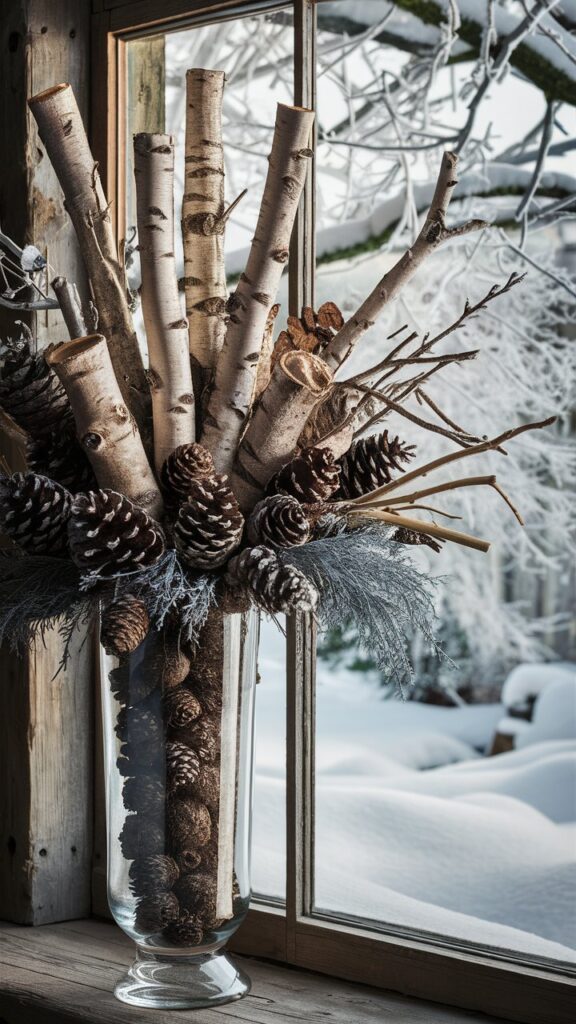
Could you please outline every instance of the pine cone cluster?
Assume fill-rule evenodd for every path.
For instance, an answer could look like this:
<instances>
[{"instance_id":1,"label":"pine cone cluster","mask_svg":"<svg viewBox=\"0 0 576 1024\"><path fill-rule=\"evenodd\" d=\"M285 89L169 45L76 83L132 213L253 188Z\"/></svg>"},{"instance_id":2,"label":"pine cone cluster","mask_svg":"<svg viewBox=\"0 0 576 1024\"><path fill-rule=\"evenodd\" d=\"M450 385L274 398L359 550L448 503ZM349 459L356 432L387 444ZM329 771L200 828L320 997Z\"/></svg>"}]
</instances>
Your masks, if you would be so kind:
<instances>
[{"instance_id":1,"label":"pine cone cluster","mask_svg":"<svg viewBox=\"0 0 576 1024\"><path fill-rule=\"evenodd\" d=\"M272 366L286 352L297 350L302 350L318 354L323 351L343 325L344 321L342 314L335 303L328 301L319 307L316 313L312 307L303 306L301 317L287 316L287 329L279 333L272 355Z\"/></svg>"},{"instance_id":2,"label":"pine cone cluster","mask_svg":"<svg viewBox=\"0 0 576 1024\"><path fill-rule=\"evenodd\" d=\"M23 550L30 554L62 554L66 548L68 524L70 519L73 499L67 490L48 478L32 473L16 473L9 477L0 478L0 528Z\"/></svg>"},{"instance_id":3,"label":"pine cone cluster","mask_svg":"<svg viewBox=\"0 0 576 1024\"><path fill-rule=\"evenodd\" d=\"M180 509L174 527L174 537L176 545L187 565L197 569L214 569L224 564L230 555L240 544L244 522L236 498L226 482L226 477L215 475L190 481L187 501Z\"/></svg>"},{"instance_id":4,"label":"pine cone cluster","mask_svg":"<svg viewBox=\"0 0 576 1024\"><path fill-rule=\"evenodd\" d=\"M158 561L164 552L164 538L161 530L145 511L124 496L112 490L101 490L78 495L73 502L69 527L69 541L72 558L85 575L93 578L106 577L150 567Z\"/></svg>"},{"instance_id":5,"label":"pine cone cluster","mask_svg":"<svg viewBox=\"0 0 576 1024\"><path fill-rule=\"evenodd\" d=\"M304 509L298 500L290 495L275 495L264 499L255 506L247 525L247 539L251 545L262 545L272 548L284 548L304 544L309 540L311 532L310 524Z\"/></svg>"},{"instance_id":6,"label":"pine cone cluster","mask_svg":"<svg viewBox=\"0 0 576 1024\"><path fill-rule=\"evenodd\" d=\"M358 440L352 444L348 452L337 461L340 472L340 485L334 496L339 499L352 499L368 493L390 482L394 474L405 471L403 464L409 461L414 455L414 446L407 445L397 437L390 438L386 429L383 433Z\"/></svg>"},{"instance_id":7,"label":"pine cone cluster","mask_svg":"<svg viewBox=\"0 0 576 1024\"><path fill-rule=\"evenodd\" d=\"M270 613L289 614L313 611L318 601L318 592L306 577L295 567L282 563L272 549L261 545L246 549L229 562L228 571L232 584L247 587L254 595L258 604Z\"/></svg>"},{"instance_id":8,"label":"pine cone cluster","mask_svg":"<svg viewBox=\"0 0 576 1024\"><path fill-rule=\"evenodd\" d=\"M268 489L272 493L291 495L303 504L312 504L328 500L337 492L340 480L340 467L329 448L307 447L281 469L271 482Z\"/></svg>"},{"instance_id":9,"label":"pine cone cluster","mask_svg":"<svg viewBox=\"0 0 576 1024\"><path fill-rule=\"evenodd\" d=\"M12 419L15 423L34 438L41 438L55 430L61 430L64 424L71 422L71 413L67 396L60 382L41 354L32 350L32 337L23 337L0 344L0 406Z\"/></svg>"}]
</instances>

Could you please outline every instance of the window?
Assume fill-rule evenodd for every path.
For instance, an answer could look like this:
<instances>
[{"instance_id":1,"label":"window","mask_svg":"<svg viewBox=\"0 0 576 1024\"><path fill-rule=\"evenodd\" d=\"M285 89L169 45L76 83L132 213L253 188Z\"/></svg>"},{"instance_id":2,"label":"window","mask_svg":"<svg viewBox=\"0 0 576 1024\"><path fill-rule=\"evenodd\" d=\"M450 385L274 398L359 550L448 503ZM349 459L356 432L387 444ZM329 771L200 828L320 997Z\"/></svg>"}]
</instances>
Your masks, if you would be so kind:
<instances>
[{"instance_id":1,"label":"window","mask_svg":"<svg viewBox=\"0 0 576 1024\"><path fill-rule=\"evenodd\" d=\"M561 745L542 753L526 716L539 686L520 677L501 688L512 664L535 659L539 642L573 658L567 621L569 570L557 572L568 505L561 495L549 544L508 530L502 507L488 497L473 523L467 500L449 508L498 541L498 553L479 566L479 555L444 550L434 562L438 572L452 574L441 621L446 651L462 667L459 674L437 665L415 637L416 699L395 705L352 635L322 635L316 660L315 625L301 618L286 623L287 690L283 682L284 641L273 625L263 627L257 768L255 885L257 898L238 947L316 969L526 1021L562 1020L571 962L567 890L562 879L573 871L573 814L564 795L575 779L569 738L541 740ZM375 3L199 3L119 3L97 16L96 49L103 54L101 90L95 84L95 143L107 161L108 194L116 196L119 236L130 242L131 204L128 137L133 130L181 131L182 78L188 65L221 66L229 77L225 115L229 202L249 184L252 191L233 212L227 238L230 277L240 272L256 213L276 100L317 106L316 205L312 175L301 207L282 304L293 311L312 299L315 250L318 257L316 304L330 297L349 312L406 243L426 202L441 148L462 144L461 129L469 120L457 215L491 217L498 228L440 256L363 347L358 359L369 360L385 337L408 321L419 331L438 330L454 320L469 289L471 301L517 266L528 233L533 286L508 305L494 306L473 326L483 353L464 397L456 370L448 373L443 409L454 423L463 412L510 423L510 380L520 378L515 416L533 416L551 391L530 385L521 357L532 350L534 377L561 380L566 369L570 290L566 268L554 264L571 245L569 150L564 140L574 131L573 107L544 97L541 62L532 81L521 59L468 118L466 82L480 82L485 72L468 18L457 41L455 20L429 27L398 5ZM565 469L529 444L524 458L510 457L512 479L519 492L528 461L540 488L564 483ZM507 761L483 756L491 743L517 746ZM558 343L544 349L553 329L540 315L552 302ZM385 427L408 435L410 425L391 416ZM535 176L546 131L547 173ZM445 439L433 433L425 456L432 458ZM485 869L496 856L502 870L497 880ZM520 209L534 179L537 199ZM569 78L569 59L551 60ZM538 554L541 574L529 571Z\"/></svg>"}]
</instances>

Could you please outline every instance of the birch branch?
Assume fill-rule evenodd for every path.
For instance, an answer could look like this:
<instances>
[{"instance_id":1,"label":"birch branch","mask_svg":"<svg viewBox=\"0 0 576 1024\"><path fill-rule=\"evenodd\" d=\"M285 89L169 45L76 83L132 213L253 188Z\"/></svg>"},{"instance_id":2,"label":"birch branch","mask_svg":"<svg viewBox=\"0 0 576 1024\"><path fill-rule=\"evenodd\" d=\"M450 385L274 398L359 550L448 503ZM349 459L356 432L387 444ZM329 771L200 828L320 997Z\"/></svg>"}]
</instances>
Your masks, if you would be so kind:
<instances>
[{"instance_id":1,"label":"birch branch","mask_svg":"<svg viewBox=\"0 0 576 1024\"><path fill-rule=\"evenodd\" d=\"M189 69L186 75L185 174L182 213L182 235L184 254L184 280L190 351L192 356L195 391L198 398L214 371L225 337L227 318L226 307L227 291L224 255L224 166L221 117L225 76L224 71Z\"/></svg>"},{"instance_id":2,"label":"birch branch","mask_svg":"<svg viewBox=\"0 0 576 1024\"><path fill-rule=\"evenodd\" d=\"M350 355L363 334L373 325L385 306L396 297L426 258L448 240L487 227L486 221L471 220L461 225L449 228L445 222L445 217L452 194L457 181L455 177L458 158L454 153L444 152L437 183L430 208L420 232L414 244L384 276L356 312L344 325L327 347L323 355L331 369L336 370Z\"/></svg>"},{"instance_id":3,"label":"birch branch","mask_svg":"<svg viewBox=\"0 0 576 1024\"><path fill-rule=\"evenodd\" d=\"M162 511L162 498L143 446L137 427L123 399L114 372L105 338L101 335L95 334L69 341L47 349L45 357L48 363L54 369L67 393L76 424L77 436L93 467L99 486L119 491L158 519Z\"/></svg>"},{"instance_id":4,"label":"birch branch","mask_svg":"<svg viewBox=\"0 0 576 1024\"><path fill-rule=\"evenodd\" d=\"M249 417L253 402L257 370L269 311L274 302L284 266L288 259L290 237L312 150L308 149L314 114L309 110L279 104L266 182L255 233L246 268L228 305L230 319L223 347L217 363L213 389L208 403L207 414L201 441L212 452L218 473L226 473L231 470L239 442Z\"/></svg>"},{"instance_id":5,"label":"birch branch","mask_svg":"<svg viewBox=\"0 0 576 1024\"><path fill-rule=\"evenodd\" d=\"M297 351L286 353L276 363L269 383L254 411L250 424L241 443L232 476L231 485L243 511L249 511L262 496L269 479L293 456L303 426L313 407L327 392L332 385L332 375L321 359L307 352Z\"/></svg>"},{"instance_id":6,"label":"birch branch","mask_svg":"<svg viewBox=\"0 0 576 1024\"><path fill-rule=\"evenodd\" d=\"M82 311L79 297L75 284L68 281L65 277L60 276L51 281L52 288L56 296L67 328L71 339L87 335L87 330Z\"/></svg>"},{"instance_id":7,"label":"birch branch","mask_svg":"<svg viewBox=\"0 0 576 1024\"><path fill-rule=\"evenodd\" d=\"M182 314L180 303L174 253L174 142L170 135L140 133L134 137L134 170L136 185L138 234L142 281L142 307L150 360L149 377L152 401L154 436L154 457L156 469L159 473L166 459L178 446L195 440L195 411L188 343L188 325Z\"/></svg>"},{"instance_id":8,"label":"birch branch","mask_svg":"<svg viewBox=\"0 0 576 1024\"><path fill-rule=\"evenodd\" d=\"M267 386L271 377L272 367L271 361L274 344L273 335L275 322L280 308L280 304L276 303L270 309L267 318L263 338L262 348L257 368L255 388L254 401L257 401Z\"/></svg>"},{"instance_id":9,"label":"birch branch","mask_svg":"<svg viewBox=\"0 0 576 1024\"><path fill-rule=\"evenodd\" d=\"M110 351L112 363L124 401L136 420L143 437L147 438L149 431L149 390L128 304L123 273L119 265L109 210L101 183L97 164L93 158L79 110L71 86L63 83L37 95L28 101L38 126L40 136L64 194L65 204L79 241L98 312L99 329L106 338Z\"/></svg>"}]
</instances>

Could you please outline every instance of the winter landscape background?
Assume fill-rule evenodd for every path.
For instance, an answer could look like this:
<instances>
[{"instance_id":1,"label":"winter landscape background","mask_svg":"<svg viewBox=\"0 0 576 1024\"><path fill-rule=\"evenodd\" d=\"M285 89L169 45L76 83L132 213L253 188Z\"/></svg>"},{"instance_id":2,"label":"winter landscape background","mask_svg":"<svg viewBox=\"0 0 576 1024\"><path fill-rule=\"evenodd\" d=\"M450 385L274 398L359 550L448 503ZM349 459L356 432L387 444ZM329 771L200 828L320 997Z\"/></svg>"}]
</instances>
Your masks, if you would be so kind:
<instances>
[{"instance_id":1,"label":"winter landscape background","mask_svg":"<svg viewBox=\"0 0 576 1024\"><path fill-rule=\"evenodd\" d=\"M390 335L402 326L436 334L511 272L529 272L525 282L445 341L444 351L480 348L478 360L439 374L427 392L453 421L480 435L558 413L556 428L517 439L505 457L494 452L478 461L475 472L497 474L527 521L523 531L492 492L453 491L443 510L462 519L462 528L493 542L488 556L447 544L439 555L418 549L414 559L443 582L438 589L438 634L451 661L437 661L420 637L408 638L416 676L410 701L393 698L394 682L378 676L367 652L358 652L353 635L324 637L318 667L316 758L316 904L319 909L535 957L573 963L576 940L576 661L574 504L575 249L576 5L573 1L439 0L425 6L439 17L420 21L414 5L376 0L338 0L318 5L317 304L333 298L347 316L412 240L431 196L442 149L459 150L459 184L449 218L483 217L495 226L435 254L358 348L352 371L377 363ZM244 265L259 206L277 101L292 102L293 47L290 14L285 9L176 32L164 36L166 100L165 126L178 140L177 165L183 170L184 74L190 66L223 68L227 75L224 109L227 200L249 189L226 228L227 265L231 284ZM263 624L257 708L256 803L253 846L255 891L282 899L285 885L284 640L272 622ZM450 441L391 413L383 426L418 446L419 463L450 449ZM435 421L431 408L413 401L412 413ZM488 757L498 733L507 752ZM278 329L288 309L284 281ZM467 43L470 26L476 25L479 45ZM128 168L128 215L133 202ZM129 124L139 99L132 94Z\"/></svg>"}]
</instances>

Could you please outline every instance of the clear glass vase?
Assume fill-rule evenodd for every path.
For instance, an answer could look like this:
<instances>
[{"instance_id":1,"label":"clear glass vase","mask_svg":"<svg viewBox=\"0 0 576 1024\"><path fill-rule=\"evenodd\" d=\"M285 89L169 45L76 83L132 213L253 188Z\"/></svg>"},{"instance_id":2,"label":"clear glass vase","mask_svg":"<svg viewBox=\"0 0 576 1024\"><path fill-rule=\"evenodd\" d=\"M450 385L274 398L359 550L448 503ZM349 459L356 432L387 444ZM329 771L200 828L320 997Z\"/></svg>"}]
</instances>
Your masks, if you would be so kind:
<instances>
[{"instance_id":1,"label":"clear glass vase","mask_svg":"<svg viewBox=\"0 0 576 1024\"><path fill-rule=\"evenodd\" d=\"M222 949L248 912L250 892L250 849L254 707L259 622L257 612L232 614L213 611L195 645L186 645L173 627L151 632L133 653L119 661L105 655L102 676L108 843L108 900L116 922L137 944L136 960L114 989L118 999L141 1007L184 1008L208 1007L237 999L249 991L250 982Z\"/></svg>"}]
</instances>

